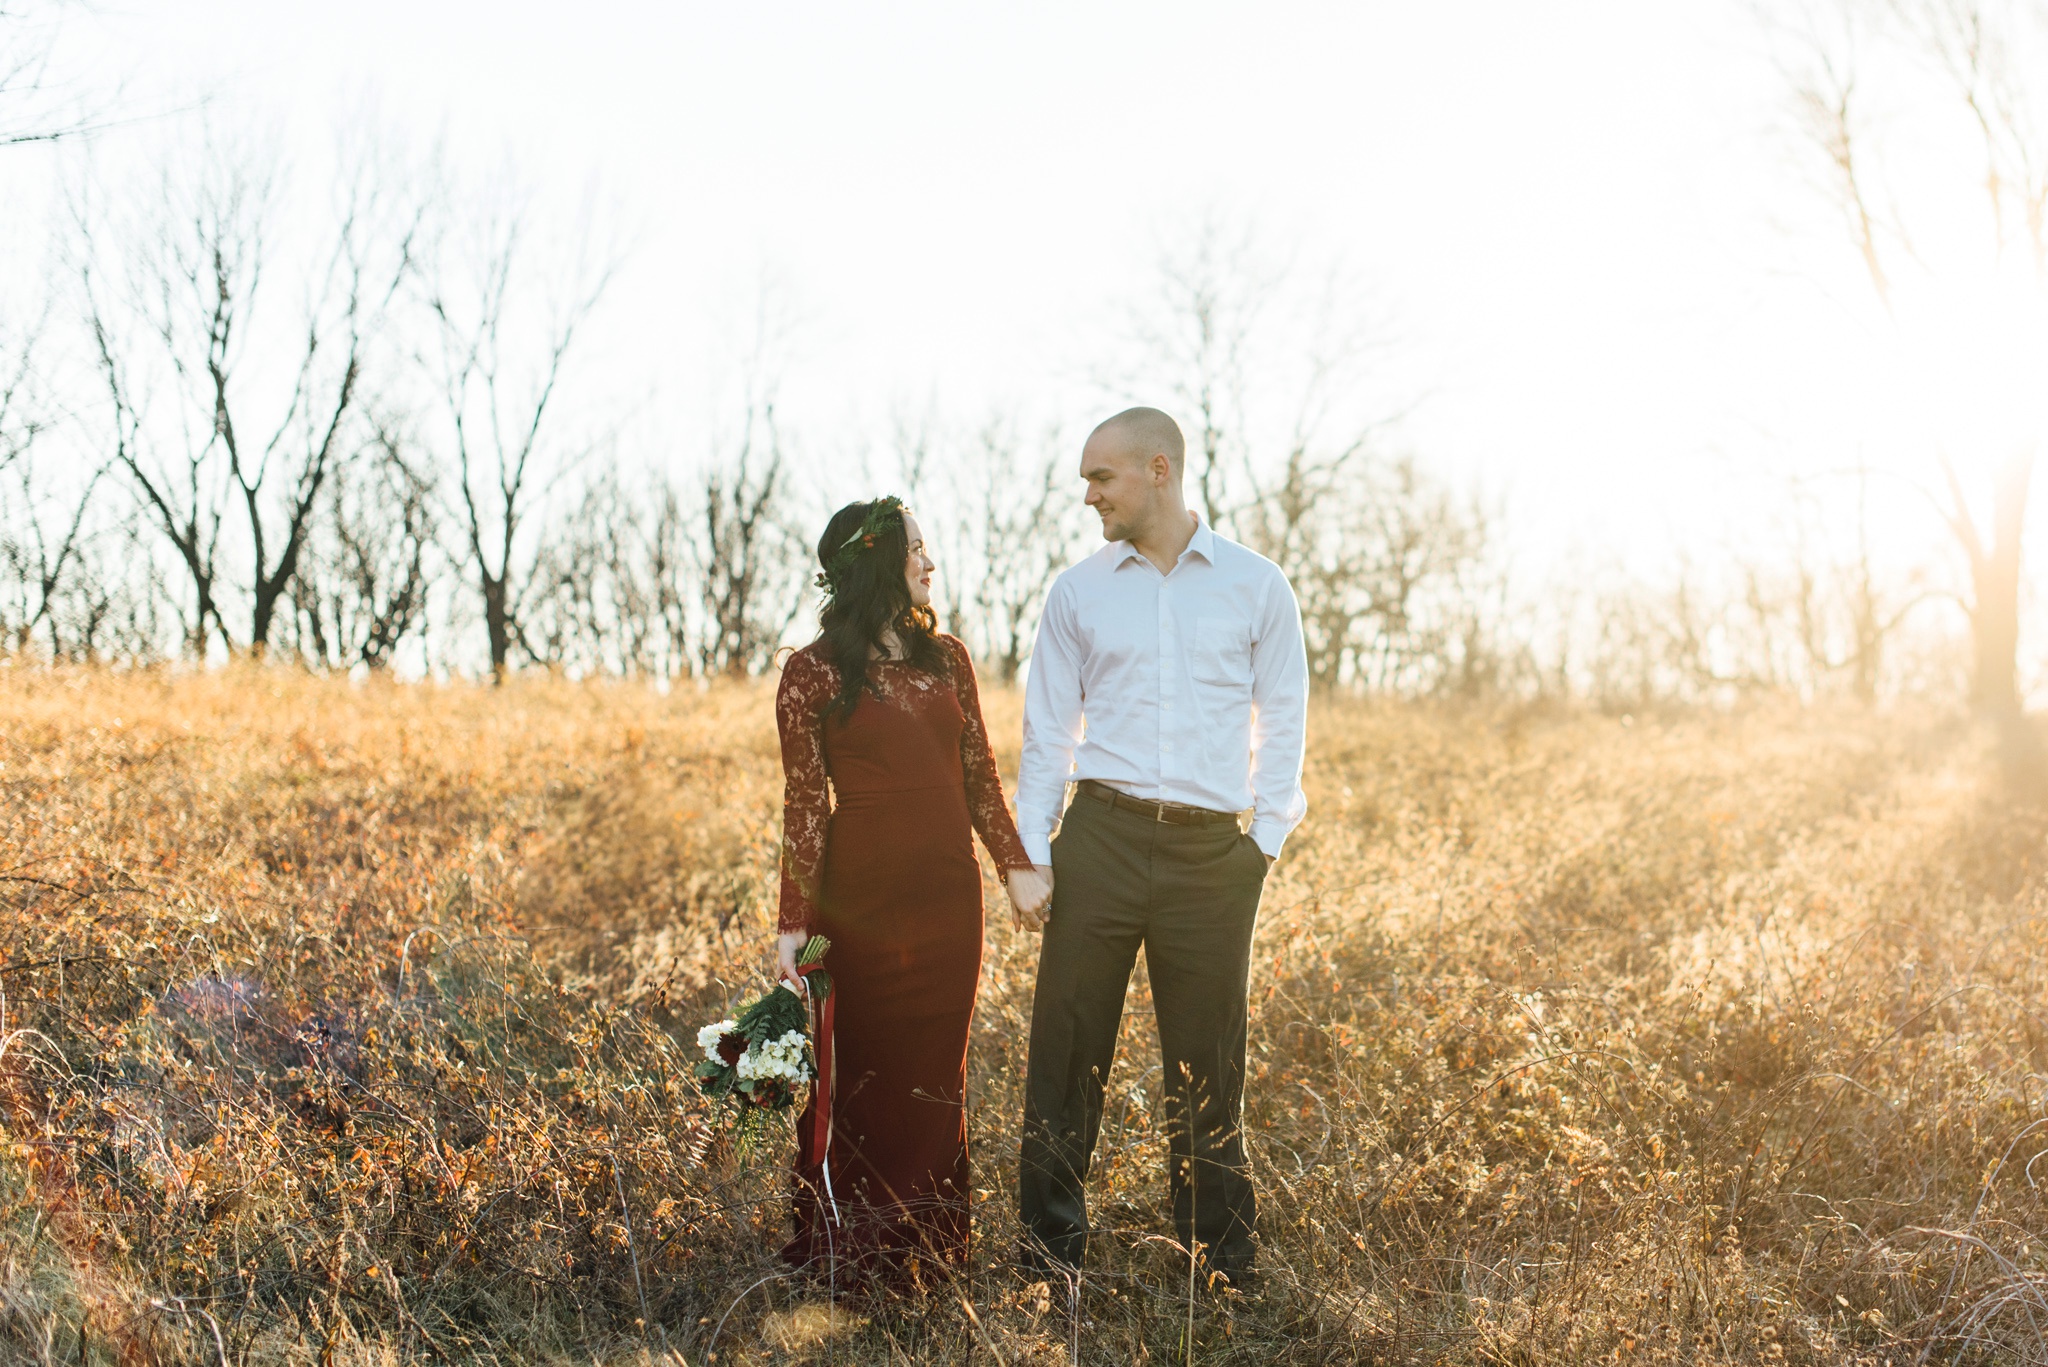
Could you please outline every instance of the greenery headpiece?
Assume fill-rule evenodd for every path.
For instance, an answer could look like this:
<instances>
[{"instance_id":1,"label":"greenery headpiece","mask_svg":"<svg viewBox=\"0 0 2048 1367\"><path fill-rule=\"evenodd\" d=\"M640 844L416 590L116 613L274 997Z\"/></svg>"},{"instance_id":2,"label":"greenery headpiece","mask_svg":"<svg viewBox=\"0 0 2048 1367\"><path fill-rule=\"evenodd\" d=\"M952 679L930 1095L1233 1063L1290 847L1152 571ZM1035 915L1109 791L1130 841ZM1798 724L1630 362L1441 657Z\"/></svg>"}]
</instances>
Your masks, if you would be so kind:
<instances>
[{"instance_id":1,"label":"greenery headpiece","mask_svg":"<svg viewBox=\"0 0 2048 1367\"><path fill-rule=\"evenodd\" d=\"M873 547L879 537L894 527L899 526L906 509L900 497L889 495L875 501L857 530L834 551L815 580L816 585L829 595L836 593L846 571L862 554Z\"/></svg>"}]
</instances>

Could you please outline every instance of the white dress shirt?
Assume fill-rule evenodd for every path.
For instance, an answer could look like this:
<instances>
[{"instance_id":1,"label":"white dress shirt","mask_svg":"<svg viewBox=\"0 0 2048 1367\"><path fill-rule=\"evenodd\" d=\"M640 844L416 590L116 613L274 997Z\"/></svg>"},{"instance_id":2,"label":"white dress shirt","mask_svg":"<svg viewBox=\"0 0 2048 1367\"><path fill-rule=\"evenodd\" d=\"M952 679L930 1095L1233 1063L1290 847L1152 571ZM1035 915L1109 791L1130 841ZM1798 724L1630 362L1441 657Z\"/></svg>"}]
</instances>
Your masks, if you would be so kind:
<instances>
[{"instance_id":1,"label":"white dress shirt","mask_svg":"<svg viewBox=\"0 0 2048 1367\"><path fill-rule=\"evenodd\" d=\"M1136 797L1231 812L1253 811L1250 833L1262 851L1274 857L1307 810L1300 780L1304 749L1308 677L1298 607L1288 579L1275 564L1200 524L1170 573L1164 575L1129 542L1113 542L1058 576L1048 596L1029 665L1017 803L1021 840L1034 862L1050 865L1050 841L1070 780L1094 779Z\"/></svg>"}]
</instances>

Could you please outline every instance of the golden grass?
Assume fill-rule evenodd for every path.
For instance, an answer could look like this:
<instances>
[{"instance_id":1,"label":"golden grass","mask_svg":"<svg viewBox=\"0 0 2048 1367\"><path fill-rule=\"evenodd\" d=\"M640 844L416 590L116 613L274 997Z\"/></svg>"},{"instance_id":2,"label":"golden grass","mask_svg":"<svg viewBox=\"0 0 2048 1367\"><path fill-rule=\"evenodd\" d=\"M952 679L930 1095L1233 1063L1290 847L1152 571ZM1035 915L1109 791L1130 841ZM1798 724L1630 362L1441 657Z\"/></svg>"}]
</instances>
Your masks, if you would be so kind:
<instances>
[{"instance_id":1,"label":"golden grass","mask_svg":"<svg viewBox=\"0 0 2048 1367\"><path fill-rule=\"evenodd\" d=\"M2035 1361L2048 1359L2048 1162L2041 816L2000 798L1976 733L1942 716L1760 710L1662 719L1330 702L1312 717L1311 815L1270 882L1255 954L1249 1129L1262 1200L1263 1284L1247 1298L1194 1299L1163 1208L1156 1058L1142 978L1134 989L1092 1190L1105 1245L1074 1298L1004 1269L1034 942L994 917L969 1079L979 1181L975 1265L916 1300L826 1302L778 1276L782 1150L741 1156L688 1083L693 1027L760 980L778 826L779 776L765 685L660 696L636 687L520 681L505 689L350 684L282 671L0 674L0 1353L63 1362L927 1362L1260 1362ZM988 708L1015 764L1016 699L995 694Z\"/></svg>"}]
</instances>

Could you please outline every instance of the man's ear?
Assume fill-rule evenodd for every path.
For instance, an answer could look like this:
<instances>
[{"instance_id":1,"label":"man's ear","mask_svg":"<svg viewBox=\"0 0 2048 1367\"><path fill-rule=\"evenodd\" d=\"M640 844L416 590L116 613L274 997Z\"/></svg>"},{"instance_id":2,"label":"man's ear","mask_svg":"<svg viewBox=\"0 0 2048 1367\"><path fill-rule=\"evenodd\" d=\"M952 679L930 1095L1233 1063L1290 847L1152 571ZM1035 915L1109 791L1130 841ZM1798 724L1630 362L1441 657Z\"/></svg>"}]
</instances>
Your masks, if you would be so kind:
<instances>
[{"instance_id":1,"label":"man's ear","mask_svg":"<svg viewBox=\"0 0 2048 1367\"><path fill-rule=\"evenodd\" d=\"M1154 453L1149 463L1149 469L1155 480L1155 484L1164 485L1170 481L1172 472L1170 460L1162 453Z\"/></svg>"}]
</instances>

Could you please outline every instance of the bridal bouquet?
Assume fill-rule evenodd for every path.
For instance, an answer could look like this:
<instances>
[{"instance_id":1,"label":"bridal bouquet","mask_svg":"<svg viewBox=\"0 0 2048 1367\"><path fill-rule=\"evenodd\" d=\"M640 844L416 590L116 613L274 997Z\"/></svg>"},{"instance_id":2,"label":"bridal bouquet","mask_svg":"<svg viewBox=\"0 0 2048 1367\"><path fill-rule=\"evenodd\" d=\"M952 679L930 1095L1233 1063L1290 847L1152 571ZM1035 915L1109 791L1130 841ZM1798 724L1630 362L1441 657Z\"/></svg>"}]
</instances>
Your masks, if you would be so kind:
<instances>
[{"instance_id":1,"label":"bridal bouquet","mask_svg":"<svg viewBox=\"0 0 2048 1367\"><path fill-rule=\"evenodd\" d=\"M756 1112L788 1109L796 1103L798 1087L818 1079L818 1063L808 1031L809 1015L805 999L782 982L740 1011L736 1017L709 1024L698 1032L698 1042L706 1057L695 1069L702 1094L732 1101L740 1108L742 1123L757 1119ZM808 979L812 995L821 1005L831 990L830 977L818 964L831 945L823 936L812 936L798 958L799 971Z\"/></svg>"}]
</instances>

